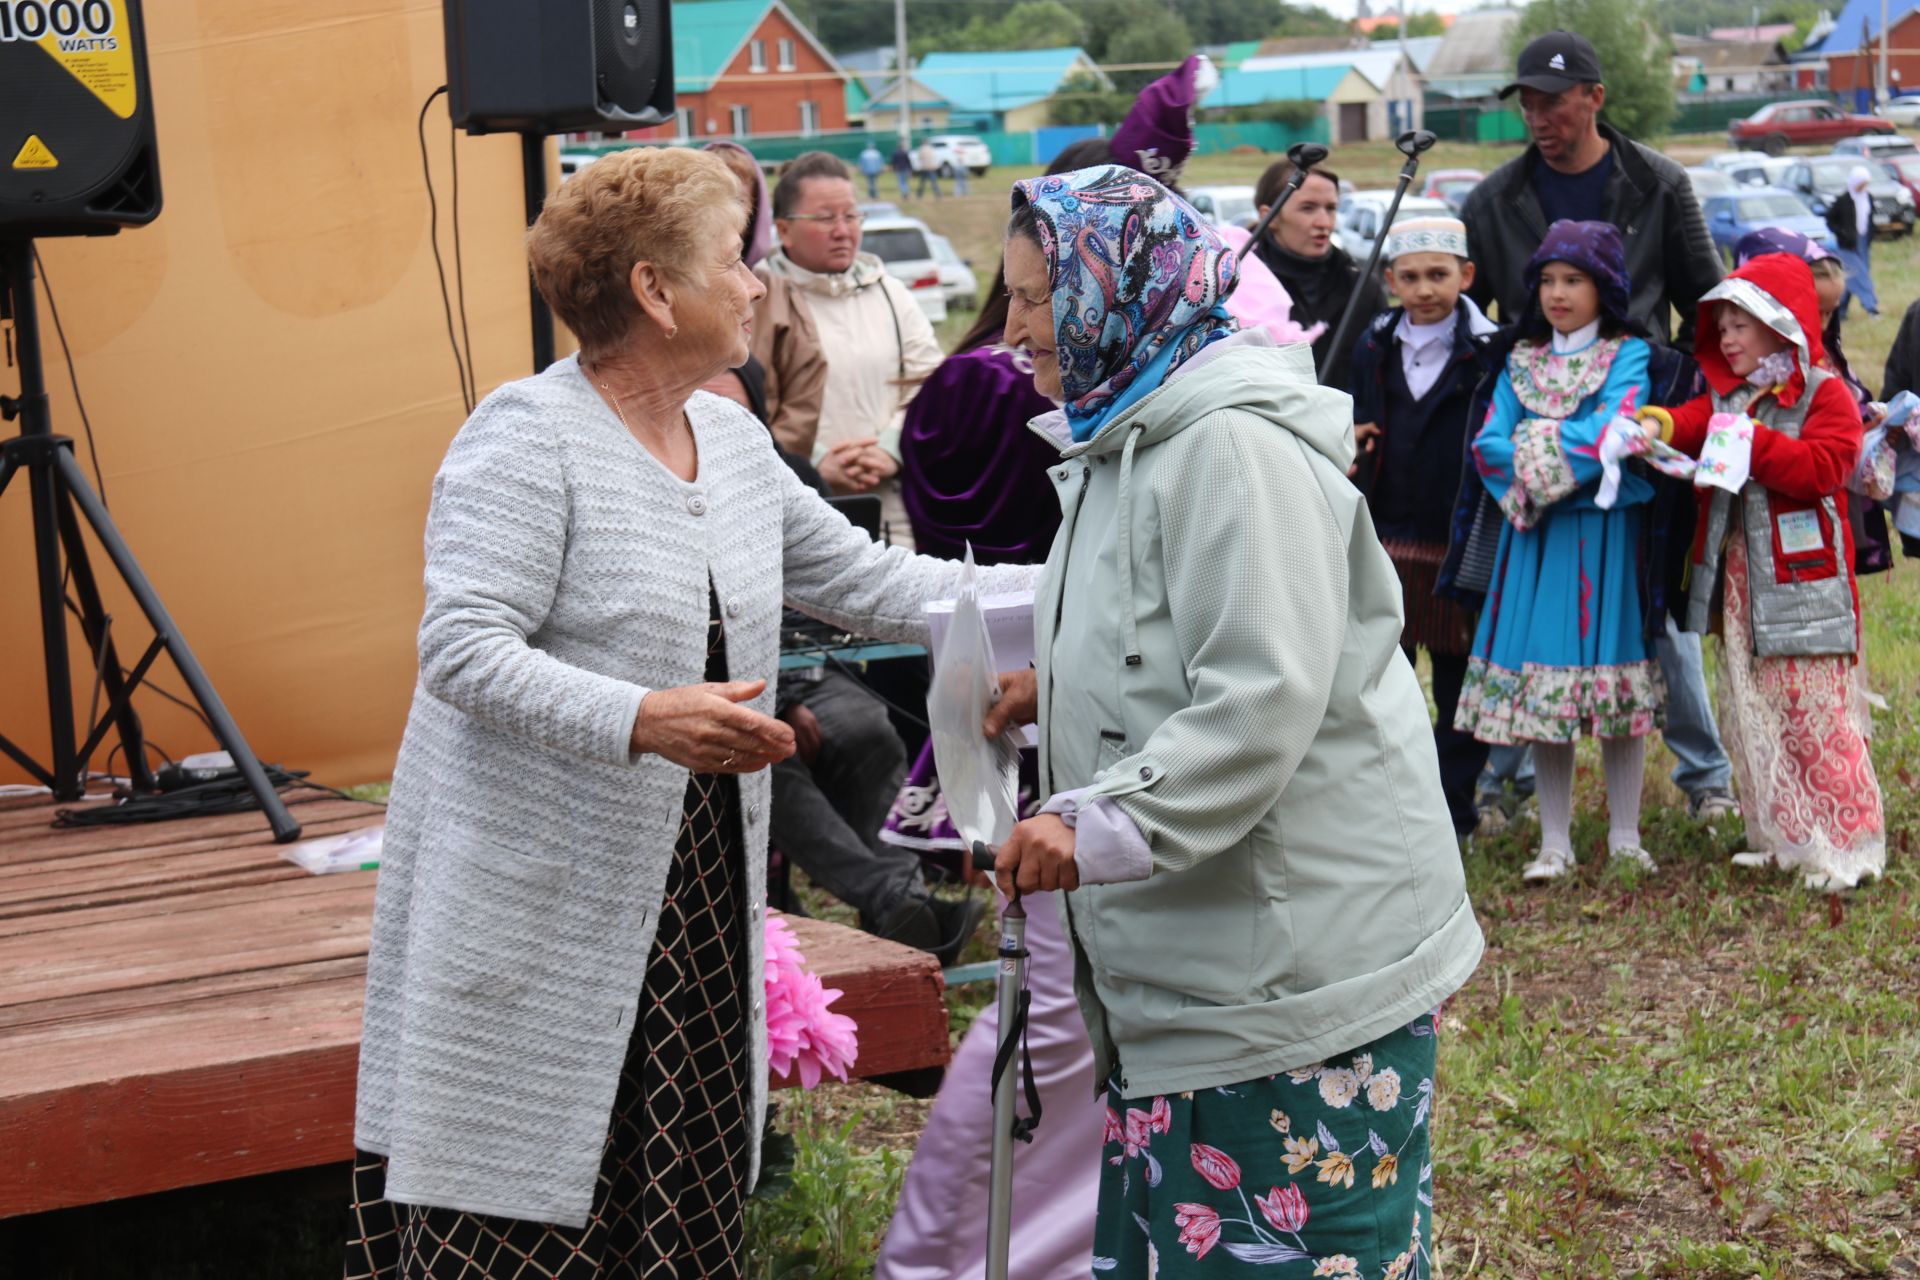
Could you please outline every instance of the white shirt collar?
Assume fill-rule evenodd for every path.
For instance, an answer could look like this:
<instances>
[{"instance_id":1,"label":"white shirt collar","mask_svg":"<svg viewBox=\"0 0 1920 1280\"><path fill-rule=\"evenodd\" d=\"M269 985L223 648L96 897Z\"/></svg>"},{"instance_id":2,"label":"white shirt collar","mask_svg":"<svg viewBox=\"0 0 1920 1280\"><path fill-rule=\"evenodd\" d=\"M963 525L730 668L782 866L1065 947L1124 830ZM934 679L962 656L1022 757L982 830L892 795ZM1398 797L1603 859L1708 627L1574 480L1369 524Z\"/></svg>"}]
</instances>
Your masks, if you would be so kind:
<instances>
[{"instance_id":1,"label":"white shirt collar","mask_svg":"<svg viewBox=\"0 0 1920 1280\"><path fill-rule=\"evenodd\" d=\"M1570 354L1583 349L1598 339L1601 320L1597 318L1589 324L1570 334L1564 334L1555 329L1552 334L1552 348L1555 354Z\"/></svg>"},{"instance_id":2,"label":"white shirt collar","mask_svg":"<svg viewBox=\"0 0 1920 1280\"><path fill-rule=\"evenodd\" d=\"M1437 342L1450 340L1458 321L1458 311L1450 311L1443 320L1429 324L1415 324L1403 309L1395 333L1402 343L1417 348L1426 348Z\"/></svg>"}]
</instances>

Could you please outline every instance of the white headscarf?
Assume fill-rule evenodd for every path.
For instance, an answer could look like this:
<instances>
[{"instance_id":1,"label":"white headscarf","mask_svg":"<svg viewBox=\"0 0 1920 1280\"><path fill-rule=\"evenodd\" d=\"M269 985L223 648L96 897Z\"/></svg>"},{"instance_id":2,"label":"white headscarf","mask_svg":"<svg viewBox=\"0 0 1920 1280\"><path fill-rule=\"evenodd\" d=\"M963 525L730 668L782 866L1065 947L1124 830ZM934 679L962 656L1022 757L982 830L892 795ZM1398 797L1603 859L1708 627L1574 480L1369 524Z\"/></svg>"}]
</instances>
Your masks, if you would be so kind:
<instances>
[{"instance_id":1,"label":"white headscarf","mask_svg":"<svg viewBox=\"0 0 1920 1280\"><path fill-rule=\"evenodd\" d=\"M1854 165L1847 176L1847 187L1853 198L1857 235L1864 241L1870 234L1872 203L1866 193L1871 180L1871 172L1863 165Z\"/></svg>"}]
</instances>

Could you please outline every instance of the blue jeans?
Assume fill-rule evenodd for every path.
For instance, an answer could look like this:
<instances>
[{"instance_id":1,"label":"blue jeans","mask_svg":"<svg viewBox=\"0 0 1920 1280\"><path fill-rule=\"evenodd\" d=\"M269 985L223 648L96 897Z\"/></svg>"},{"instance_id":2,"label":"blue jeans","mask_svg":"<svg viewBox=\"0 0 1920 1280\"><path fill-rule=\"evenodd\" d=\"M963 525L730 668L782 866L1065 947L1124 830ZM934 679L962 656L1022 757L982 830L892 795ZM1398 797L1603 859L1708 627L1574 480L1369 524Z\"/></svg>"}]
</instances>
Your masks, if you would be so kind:
<instances>
[{"instance_id":1,"label":"blue jeans","mask_svg":"<svg viewBox=\"0 0 1920 1280\"><path fill-rule=\"evenodd\" d=\"M1729 790L1731 766L1720 740L1705 683L1700 635L1678 629L1669 616L1665 634L1655 640L1655 650L1667 688L1666 726L1661 736L1678 762L1671 779L1689 798L1705 790ZM1516 795L1524 799L1534 791L1534 773L1530 750L1523 744L1492 747L1476 788L1479 799L1499 795L1507 782L1513 785Z\"/></svg>"},{"instance_id":2,"label":"blue jeans","mask_svg":"<svg viewBox=\"0 0 1920 1280\"><path fill-rule=\"evenodd\" d=\"M1679 630L1669 616L1664 635L1656 639L1656 652L1667 687L1666 725L1662 738L1678 762L1671 776L1676 786L1690 798L1705 790L1729 790L1731 777L1730 763L1721 742L1705 682L1700 635Z\"/></svg>"},{"instance_id":3,"label":"blue jeans","mask_svg":"<svg viewBox=\"0 0 1920 1280\"><path fill-rule=\"evenodd\" d=\"M1476 790L1478 800L1500 796L1506 784L1511 783L1518 798L1523 800L1532 795L1534 788L1534 768L1531 751L1527 744L1519 743L1510 745L1495 745L1490 748L1486 765L1480 775Z\"/></svg>"},{"instance_id":4,"label":"blue jeans","mask_svg":"<svg viewBox=\"0 0 1920 1280\"><path fill-rule=\"evenodd\" d=\"M911 175L909 170L894 170L898 183L899 195L902 200L910 198L910 183Z\"/></svg>"}]
</instances>

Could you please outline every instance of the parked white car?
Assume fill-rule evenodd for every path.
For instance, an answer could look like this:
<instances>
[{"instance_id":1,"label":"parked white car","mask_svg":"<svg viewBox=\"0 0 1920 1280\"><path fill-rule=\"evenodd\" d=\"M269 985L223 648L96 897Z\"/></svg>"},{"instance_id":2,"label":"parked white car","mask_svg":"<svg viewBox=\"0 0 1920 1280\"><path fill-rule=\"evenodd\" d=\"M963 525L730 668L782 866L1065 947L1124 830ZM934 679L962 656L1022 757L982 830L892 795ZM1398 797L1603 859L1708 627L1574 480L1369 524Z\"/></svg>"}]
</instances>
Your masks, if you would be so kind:
<instances>
[{"instance_id":1,"label":"parked white car","mask_svg":"<svg viewBox=\"0 0 1920 1280\"><path fill-rule=\"evenodd\" d=\"M947 298L929 227L916 217L869 217L864 226L861 249L879 258L891 274L909 287L930 322L938 324L947 318Z\"/></svg>"},{"instance_id":2,"label":"parked white car","mask_svg":"<svg viewBox=\"0 0 1920 1280\"><path fill-rule=\"evenodd\" d=\"M1913 139L1900 134L1881 134L1877 135L1865 135L1840 140L1833 147L1833 154L1878 158L1893 154L1912 154L1920 150Z\"/></svg>"},{"instance_id":3,"label":"parked white car","mask_svg":"<svg viewBox=\"0 0 1920 1280\"><path fill-rule=\"evenodd\" d=\"M992 164L991 150L981 138L973 135L935 135L926 140L932 145L939 160L939 177L952 178L958 169L964 167L974 176L984 176Z\"/></svg>"},{"instance_id":4,"label":"parked white car","mask_svg":"<svg viewBox=\"0 0 1920 1280\"><path fill-rule=\"evenodd\" d=\"M1382 230L1383 219L1393 196L1392 189L1356 190L1339 203L1336 221L1339 243L1358 263L1364 264ZM1412 218L1435 217L1452 218L1452 209L1441 199L1408 195L1402 199L1394 219L1395 224Z\"/></svg>"},{"instance_id":5,"label":"parked white car","mask_svg":"<svg viewBox=\"0 0 1920 1280\"><path fill-rule=\"evenodd\" d=\"M1769 157L1757 152L1748 152L1746 162L1723 166L1722 170L1736 185L1744 187L1771 187L1781 185L1787 171L1800 159L1794 156Z\"/></svg>"},{"instance_id":6,"label":"parked white car","mask_svg":"<svg viewBox=\"0 0 1920 1280\"><path fill-rule=\"evenodd\" d=\"M960 257L948 237L935 233L929 233L928 239L938 265L948 310L972 311L979 306L979 286L970 263Z\"/></svg>"},{"instance_id":7,"label":"parked white car","mask_svg":"<svg viewBox=\"0 0 1920 1280\"><path fill-rule=\"evenodd\" d=\"M1255 201L1255 187L1248 185L1228 185L1195 187L1187 190L1185 195L1194 208L1216 226L1233 225L1250 230L1257 220L1257 207Z\"/></svg>"},{"instance_id":8,"label":"parked white car","mask_svg":"<svg viewBox=\"0 0 1920 1280\"><path fill-rule=\"evenodd\" d=\"M1909 128L1920 126L1920 94L1908 94L1891 100L1880 107L1874 114L1893 123L1898 127Z\"/></svg>"}]
</instances>

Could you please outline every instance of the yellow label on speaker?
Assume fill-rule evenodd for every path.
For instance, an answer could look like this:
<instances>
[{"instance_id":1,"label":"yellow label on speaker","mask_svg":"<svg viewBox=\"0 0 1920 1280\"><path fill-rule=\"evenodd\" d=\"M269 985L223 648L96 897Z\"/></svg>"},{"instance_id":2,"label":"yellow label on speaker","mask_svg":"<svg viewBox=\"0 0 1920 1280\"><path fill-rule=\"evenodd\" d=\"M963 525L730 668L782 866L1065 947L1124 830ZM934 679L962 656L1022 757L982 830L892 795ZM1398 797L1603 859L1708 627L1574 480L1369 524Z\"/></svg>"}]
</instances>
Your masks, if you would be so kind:
<instances>
[{"instance_id":1,"label":"yellow label on speaker","mask_svg":"<svg viewBox=\"0 0 1920 1280\"><path fill-rule=\"evenodd\" d=\"M12 168L22 170L49 169L58 167L58 160L38 135L29 135L21 149L12 162Z\"/></svg>"},{"instance_id":2,"label":"yellow label on speaker","mask_svg":"<svg viewBox=\"0 0 1920 1280\"><path fill-rule=\"evenodd\" d=\"M130 119L139 107L131 34L127 20L125 0L0 0L0 42L27 41L36 43L119 118Z\"/></svg>"}]
</instances>

